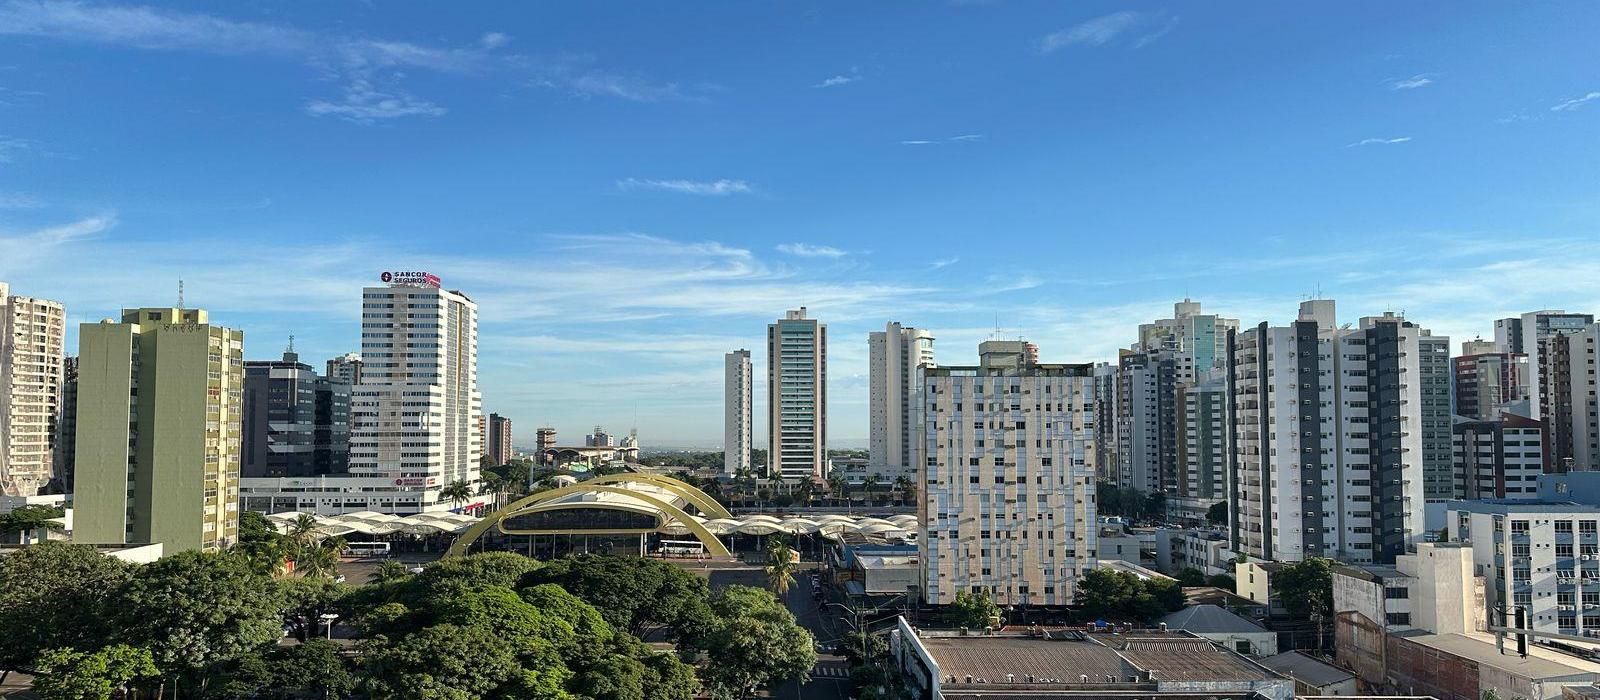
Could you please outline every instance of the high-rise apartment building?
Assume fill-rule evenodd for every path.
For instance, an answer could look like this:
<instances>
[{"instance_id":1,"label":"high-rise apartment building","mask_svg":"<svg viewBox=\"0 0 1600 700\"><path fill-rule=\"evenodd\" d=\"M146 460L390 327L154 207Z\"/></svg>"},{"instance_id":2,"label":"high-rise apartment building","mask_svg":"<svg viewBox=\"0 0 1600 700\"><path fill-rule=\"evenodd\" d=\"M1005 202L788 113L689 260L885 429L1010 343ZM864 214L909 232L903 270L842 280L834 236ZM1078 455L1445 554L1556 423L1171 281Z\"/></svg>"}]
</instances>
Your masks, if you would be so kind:
<instances>
[{"instance_id":1,"label":"high-rise apartment building","mask_svg":"<svg viewBox=\"0 0 1600 700\"><path fill-rule=\"evenodd\" d=\"M1197 522L1203 521L1212 505L1227 499L1227 484L1230 431L1228 417L1229 395L1225 372L1219 369L1209 372L1192 384L1178 387L1175 405L1181 425L1175 436L1177 460L1176 482L1168 499L1168 512L1181 520Z\"/></svg>"},{"instance_id":2,"label":"high-rise apartment building","mask_svg":"<svg viewBox=\"0 0 1600 700\"><path fill-rule=\"evenodd\" d=\"M74 526L73 540L87 544L161 543L167 553L196 549L215 550L236 541L239 499L237 482L241 465L243 380L243 332L209 323L205 310L178 308L124 309L120 323L109 320L80 325Z\"/></svg>"},{"instance_id":3,"label":"high-rise apartment building","mask_svg":"<svg viewBox=\"0 0 1600 700\"><path fill-rule=\"evenodd\" d=\"M0 281L0 496L35 496L50 482L55 471L54 451L63 380L65 316L63 304L45 299L11 295L8 284Z\"/></svg>"},{"instance_id":4,"label":"high-rise apartment building","mask_svg":"<svg viewBox=\"0 0 1600 700\"><path fill-rule=\"evenodd\" d=\"M1454 425L1453 455L1455 478L1454 500L1502 499L1538 499L1538 480L1543 471L1543 422L1514 414L1502 413L1497 419L1487 420L1457 418Z\"/></svg>"},{"instance_id":5,"label":"high-rise apartment building","mask_svg":"<svg viewBox=\"0 0 1600 700\"><path fill-rule=\"evenodd\" d=\"M489 415L486 453L492 464L496 466L506 464L514 456L513 435L513 424L511 420L496 413Z\"/></svg>"},{"instance_id":6,"label":"high-rise apartment building","mask_svg":"<svg viewBox=\"0 0 1600 700\"><path fill-rule=\"evenodd\" d=\"M557 433L554 427L547 426L543 426L536 429L536 440L535 444L536 450L535 461L542 464L547 450L556 446Z\"/></svg>"},{"instance_id":7,"label":"high-rise apartment building","mask_svg":"<svg viewBox=\"0 0 1600 700\"><path fill-rule=\"evenodd\" d=\"M1594 322L1593 314L1568 313L1562 310L1542 310L1522 314L1518 317L1495 320L1496 343L1502 352L1527 354L1529 361L1529 418L1542 419L1559 409L1552 403L1551 386L1542 378L1547 375L1550 362L1545 353L1547 342L1551 336L1574 332ZM1546 422L1552 428L1554 422Z\"/></svg>"},{"instance_id":8,"label":"high-rise apartment building","mask_svg":"<svg viewBox=\"0 0 1600 700\"><path fill-rule=\"evenodd\" d=\"M725 375L724 394L724 474L741 474L752 468L753 372L750 352L745 348L724 354Z\"/></svg>"},{"instance_id":9,"label":"high-rise apartment building","mask_svg":"<svg viewBox=\"0 0 1600 700\"><path fill-rule=\"evenodd\" d=\"M361 383L363 363L360 353L348 353L339 357L327 360L326 377L331 380L342 382L353 387Z\"/></svg>"},{"instance_id":10,"label":"high-rise apartment building","mask_svg":"<svg viewBox=\"0 0 1600 700\"><path fill-rule=\"evenodd\" d=\"M1000 605L1065 605L1073 601L1076 582L1094 564L1097 542L1095 493L1095 381L1093 364L1031 364L1025 349L1015 350L985 342L979 366L927 367L917 415L922 593L927 603L950 604L959 592L985 591Z\"/></svg>"},{"instance_id":11,"label":"high-rise apartment building","mask_svg":"<svg viewBox=\"0 0 1600 700\"><path fill-rule=\"evenodd\" d=\"M73 493L76 458L76 426L78 383L78 356L66 356L63 365L63 379L61 397L61 407L56 431L54 460L55 464L55 478L61 493Z\"/></svg>"},{"instance_id":12,"label":"high-rise apartment building","mask_svg":"<svg viewBox=\"0 0 1600 700\"><path fill-rule=\"evenodd\" d=\"M1120 350L1117 383L1117 402L1114 417L1117 434L1117 455L1120 460L1118 486L1133 488L1148 494L1162 493L1174 496L1179 462L1177 443L1179 423L1178 389L1193 383L1195 370L1191 354L1181 351L1156 351L1140 352Z\"/></svg>"},{"instance_id":13,"label":"high-rise apartment building","mask_svg":"<svg viewBox=\"0 0 1600 700\"><path fill-rule=\"evenodd\" d=\"M614 446L615 441L613 436L608 433L602 426L595 426L593 432L585 437L585 445L589 447L610 447Z\"/></svg>"},{"instance_id":14,"label":"high-rise apartment building","mask_svg":"<svg viewBox=\"0 0 1600 700\"><path fill-rule=\"evenodd\" d=\"M813 318L808 318L806 307L787 311L784 318L768 326L767 350L768 366L768 473L779 472L784 479L794 482L826 476L826 402L827 396L826 325Z\"/></svg>"},{"instance_id":15,"label":"high-rise apartment building","mask_svg":"<svg viewBox=\"0 0 1600 700\"><path fill-rule=\"evenodd\" d=\"M353 423L350 474L387 479L395 486L386 493L369 494L368 508L388 512L415 512L449 508L452 504L438 494L443 487L456 481L471 484L479 480L481 396L477 385L477 308L475 302L462 292L442 289L438 277L420 272L385 272L381 278L388 285L363 289L362 377L352 394Z\"/></svg>"},{"instance_id":16,"label":"high-rise apartment building","mask_svg":"<svg viewBox=\"0 0 1600 700\"><path fill-rule=\"evenodd\" d=\"M1295 561L1308 557L1331 557L1354 563L1390 563L1423 536L1424 484L1424 352L1439 353L1438 337L1394 314L1362 318L1358 329L1338 327L1332 300L1304 301L1298 320L1288 326L1261 325L1232 334L1228 370L1233 416L1229 506L1233 549L1264 560Z\"/></svg>"},{"instance_id":17,"label":"high-rise apartment building","mask_svg":"<svg viewBox=\"0 0 1600 700\"><path fill-rule=\"evenodd\" d=\"M1106 482L1114 485L1119 483L1120 477L1121 461L1116 448L1118 440L1118 422L1114 419L1117 413L1119 370L1118 365L1099 361L1094 368L1094 414L1102 419L1095 422L1095 469L1097 482Z\"/></svg>"},{"instance_id":18,"label":"high-rise apartment building","mask_svg":"<svg viewBox=\"0 0 1600 700\"><path fill-rule=\"evenodd\" d=\"M1452 368L1449 337L1435 336L1426 330L1420 330L1417 342L1420 389L1420 428L1422 439L1425 499L1430 502L1440 502L1453 498L1455 483L1452 449L1453 408L1452 403ZM1380 321L1392 315L1386 314Z\"/></svg>"},{"instance_id":19,"label":"high-rise apartment building","mask_svg":"<svg viewBox=\"0 0 1600 700\"><path fill-rule=\"evenodd\" d=\"M1239 321L1214 314L1203 314L1201 303L1187 298L1174 304L1174 316L1169 319L1159 319L1151 323L1141 324L1139 328L1139 340L1131 349L1135 351L1159 351L1188 352L1197 371L1202 372L1221 365L1225 361L1228 332L1239 328Z\"/></svg>"},{"instance_id":20,"label":"high-rise apartment building","mask_svg":"<svg viewBox=\"0 0 1600 700\"><path fill-rule=\"evenodd\" d=\"M1600 406L1597 402L1596 366L1600 359L1596 344L1600 339L1600 324L1591 323L1550 335L1541 342L1541 401L1544 405L1543 421L1547 432L1547 468L1558 471L1584 471L1600 469Z\"/></svg>"},{"instance_id":21,"label":"high-rise apartment building","mask_svg":"<svg viewBox=\"0 0 1600 700\"><path fill-rule=\"evenodd\" d=\"M888 322L884 331L869 333L869 454L867 474L876 476L884 483L893 483L898 477L915 478L915 400L921 388L921 369L934 366L933 334L928 331Z\"/></svg>"},{"instance_id":22,"label":"high-rise apartment building","mask_svg":"<svg viewBox=\"0 0 1600 700\"><path fill-rule=\"evenodd\" d=\"M244 362L242 453L241 476L247 478L270 477L298 477L348 473L350 447L350 385L317 374L311 365L303 363L294 351L285 351L281 360Z\"/></svg>"},{"instance_id":23,"label":"high-rise apartment building","mask_svg":"<svg viewBox=\"0 0 1600 700\"><path fill-rule=\"evenodd\" d=\"M1454 358L1455 414L1477 420L1488 420L1519 403L1528 401L1529 362L1527 356L1521 353L1493 351L1489 352L1470 353Z\"/></svg>"}]
</instances>

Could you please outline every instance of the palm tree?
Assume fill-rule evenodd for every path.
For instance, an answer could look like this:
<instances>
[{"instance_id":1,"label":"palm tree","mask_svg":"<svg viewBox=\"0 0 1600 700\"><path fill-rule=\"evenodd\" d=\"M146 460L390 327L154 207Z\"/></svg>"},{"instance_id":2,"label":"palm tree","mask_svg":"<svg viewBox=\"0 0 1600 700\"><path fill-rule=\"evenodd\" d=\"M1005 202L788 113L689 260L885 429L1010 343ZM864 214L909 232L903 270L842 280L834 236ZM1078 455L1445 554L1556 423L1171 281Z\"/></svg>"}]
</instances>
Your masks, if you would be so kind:
<instances>
[{"instance_id":1,"label":"palm tree","mask_svg":"<svg viewBox=\"0 0 1600 700\"><path fill-rule=\"evenodd\" d=\"M766 553L768 561L766 568L768 583L772 590L781 597L785 595L794 581L794 572L796 568L794 552L781 537L773 537L767 542Z\"/></svg>"},{"instance_id":2,"label":"palm tree","mask_svg":"<svg viewBox=\"0 0 1600 700\"><path fill-rule=\"evenodd\" d=\"M286 535L296 548L305 548L314 543L320 536L315 518L311 515L302 513L290 524Z\"/></svg>"},{"instance_id":3,"label":"palm tree","mask_svg":"<svg viewBox=\"0 0 1600 700\"><path fill-rule=\"evenodd\" d=\"M831 494L836 501L847 494L848 482L843 474L833 474L828 478Z\"/></svg>"},{"instance_id":4,"label":"palm tree","mask_svg":"<svg viewBox=\"0 0 1600 700\"><path fill-rule=\"evenodd\" d=\"M406 565L399 561L393 560L382 561L371 576L372 583L387 583L402 580L410 575Z\"/></svg>"},{"instance_id":5,"label":"palm tree","mask_svg":"<svg viewBox=\"0 0 1600 700\"><path fill-rule=\"evenodd\" d=\"M335 537L324 540L317 546L305 548L296 559L296 569L300 572L301 576L309 578L319 577L334 578L337 574L337 569L340 562L340 553L344 545L343 538Z\"/></svg>"},{"instance_id":6,"label":"palm tree","mask_svg":"<svg viewBox=\"0 0 1600 700\"><path fill-rule=\"evenodd\" d=\"M454 505L456 509L460 509L462 504L471 498L472 494L469 486L463 481L457 480L443 487L440 492L440 497L451 501Z\"/></svg>"},{"instance_id":7,"label":"palm tree","mask_svg":"<svg viewBox=\"0 0 1600 700\"><path fill-rule=\"evenodd\" d=\"M509 484L505 478L493 472L483 472L479 495L491 496L495 509L501 504L501 495L507 491Z\"/></svg>"},{"instance_id":8,"label":"palm tree","mask_svg":"<svg viewBox=\"0 0 1600 700\"><path fill-rule=\"evenodd\" d=\"M909 494L911 483L910 479L906 475L902 474L895 479L894 485L895 490L899 491L903 501L909 502L911 498Z\"/></svg>"}]
</instances>

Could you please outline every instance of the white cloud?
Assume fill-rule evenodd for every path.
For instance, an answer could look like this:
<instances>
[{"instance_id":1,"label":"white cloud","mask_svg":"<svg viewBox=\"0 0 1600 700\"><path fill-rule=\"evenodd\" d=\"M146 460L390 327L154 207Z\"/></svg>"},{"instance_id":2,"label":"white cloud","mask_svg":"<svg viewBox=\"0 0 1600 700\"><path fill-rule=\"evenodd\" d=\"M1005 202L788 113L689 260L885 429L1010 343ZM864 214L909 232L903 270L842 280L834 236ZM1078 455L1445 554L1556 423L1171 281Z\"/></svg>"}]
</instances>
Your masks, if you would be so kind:
<instances>
[{"instance_id":1,"label":"white cloud","mask_svg":"<svg viewBox=\"0 0 1600 700\"><path fill-rule=\"evenodd\" d=\"M804 243L786 243L776 246L777 250L786 254L801 257L815 257L838 258L846 256L848 252L834 247L808 244Z\"/></svg>"},{"instance_id":2,"label":"white cloud","mask_svg":"<svg viewBox=\"0 0 1600 700\"><path fill-rule=\"evenodd\" d=\"M1180 18L1162 13L1146 13L1124 10L1095 18L1045 36L1040 42L1038 48L1041 53L1051 53L1068 47L1081 46L1097 47L1112 43L1132 31L1139 30L1143 32L1131 44L1132 48L1141 48L1169 33L1177 26Z\"/></svg>"},{"instance_id":3,"label":"white cloud","mask_svg":"<svg viewBox=\"0 0 1600 700\"><path fill-rule=\"evenodd\" d=\"M13 162L17 153L34 150L36 145L32 140L12 137L0 134L0 163L6 163Z\"/></svg>"},{"instance_id":4,"label":"white cloud","mask_svg":"<svg viewBox=\"0 0 1600 700\"><path fill-rule=\"evenodd\" d=\"M0 209L34 209L44 207L44 202L36 197L25 193L15 192L10 193L0 193Z\"/></svg>"},{"instance_id":5,"label":"white cloud","mask_svg":"<svg viewBox=\"0 0 1600 700\"><path fill-rule=\"evenodd\" d=\"M720 179L712 181L697 181L678 179L663 180L651 179L628 178L615 183L618 188L624 190L654 190L706 196L727 196L733 194L743 194L752 192L753 188L743 180Z\"/></svg>"},{"instance_id":6,"label":"white cloud","mask_svg":"<svg viewBox=\"0 0 1600 700\"><path fill-rule=\"evenodd\" d=\"M898 143L902 145L932 145L944 143L971 142L984 140L986 136L982 134L964 134L960 135L936 139L920 139L902 140Z\"/></svg>"},{"instance_id":7,"label":"white cloud","mask_svg":"<svg viewBox=\"0 0 1600 700\"><path fill-rule=\"evenodd\" d=\"M1549 111L1571 111L1577 109L1587 103L1595 100L1600 99L1600 90L1594 92L1590 92L1580 97L1565 100L1551 107Z\"/></svg>"},{"instance_id":8,"label":"white cloud","mask_svg":"<svg viewBox=\"0 0 1600 700\"><path fill-rule=\"evenodd\" d=\"M510 42L511 38L509 35L498 32L490 32L483 35L480 39L480 46L490 50L498 48L505 45Z\"/></svg>"},{"instance_id":9,"label":"white cloud","mask_svg":"<svg viewBox=\"0 0 1600 700\"><path fill-rule=\"evenodd\" d=\"M381 120L413 116L439 117L445 114L447 109L404 92L387 93L376 90L367 81L357 79L347 86L343 99L338 102L315 100L306 104L305 111L314 116L334 116L357 123L368 124Z\"/></svg>"},{"instance_id":10,"label":"white cloud","mask_svg":"<svg viewBox=\"0 0 1600 700\"><path fill-rule=\"evenodd\" d=\"M1409 90L1424 87L1433 83L1433 80L1426 74L1419 74L1407 78L1393 79L1388 81L1388 85L1391 90Z\"/></svg>"},{"instance_id":11,"label":"white cloud","mask_svg":"<svg viewBox=\"0 0 1600 700\"><path fill-rule=\"evenodd\" d=\"M1348 144L1346 147L1353 147L1373 145L1387 145L1403 143L1411 141L1412 137L1406 136L1407 137L1383 138L1368 138Z\"/></svg>"},{"instance_id":12,"label":"white cloud","mask_svg":"<svg viewBox=\"0 0 1600 700\"><path fill-rule=\"evenodd\" d=\"M56 254L61 249L71 244L90 239L114 227L117 222L114 212L81 219L69 223L13 234L0 233L0 279L20 272Z\"/></svg>"},{"instance_id":13,"label":"white cloud","mask_svg":"<svg viewBox=\"0 0 1600 700\"><path fill-rule=\"evenodd\" d=\"M812 86L815 88L825 88L838 86L847 84L858 81L860 77L840 74L828 78Z\"/></svg>"},{"instance_id":14,"label":"white cloud","mask_svg":"<svg viewBox=\"0 0 1600 700\"><path fill-rule=\"evenodd\" d=\"M935 270L943 268L961 261L959 257L953 257L947 259L937 260L930 263L930 268Z\"/></svg>"}]
</instances>

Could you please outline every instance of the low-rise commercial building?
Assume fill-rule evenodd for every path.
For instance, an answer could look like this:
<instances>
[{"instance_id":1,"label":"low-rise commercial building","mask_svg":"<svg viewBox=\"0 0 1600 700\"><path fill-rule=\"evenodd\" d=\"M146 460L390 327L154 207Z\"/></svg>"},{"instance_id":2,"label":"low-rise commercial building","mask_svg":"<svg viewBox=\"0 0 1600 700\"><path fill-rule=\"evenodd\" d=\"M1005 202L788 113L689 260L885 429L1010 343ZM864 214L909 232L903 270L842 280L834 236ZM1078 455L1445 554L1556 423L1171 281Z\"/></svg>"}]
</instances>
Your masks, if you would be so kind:
<instances>
[{"instance_id":1,"label":"low-rise commercial building","mask_svg":"<svg viewBox=\"0 0 1600 700\"><path fill-rule=\"evenodd\" d=\"M1157 531L1155 539L1155 568L1172 576L1187 568L1199 569L1205 576L1223 575L1233 576L1235 560L1228 546L1226 533L1221 531L1164 528Z\"/></svg>"},{"instance_id":2,"label":"low-rise commercial building","mask_svg":"<svg viewBox=\"0 0 1600 700\"><path fill-rule=\"evenodd\" d=\"M1359 689L1356 676L1348 671L1297 651L1288 651L1258 661L1264 666L1294 680L1296 696L1302 698L1309 696L1356 696Z\"/></svg>"},{"instance_id":3,"label":"low-rise commercial building","mask_svg":"<svg viewBox=\"0 0 1600 700\"><path fill-rule=\"evenodd\" d=\"M1206 604L1190 606L1162 617L1158 622L1166 629L1185 631L1210 640L1243 655L1258 657L1271 656L1277 653L1278 646L1277 633L1268 630L1219 606Z\"/></svg>"},{"instance_id":4,"label":"low-rise commercial building","mask_svg":"<svg viewBox=\"0 0 1600 700\"><path fill-rule=\"evenodd\" d=\"M890 652L916 697L926 700L961 700L1026 698L1033 700L1128 698L1209 698L1219 700L1291 700L1295 687L1290 679L1206 639L1182 631L1132 630L1118 634L1063 630L1044 630L974 635L912 628L902 617L890 637Z\"/></svg>"},{"instance_id":5,"label":"low-rise commercial building","mask_svg":"<svg viewBox=\"0 0 1600 700\"><path fill-rule=\"evenodd\" d=\"M1483 580L1473 573L1473 549L1460 544L1422 543L1415 554L1401 555L1393 566L1369 565L1339 565L1334 567L1332 580L1334 612L1354 611L1383 624L1391 632L1418 628L1438 632L1482 631L1486 622Z\"/></svg>"},{"instance_id":6,"label":"low-rise commercial building","mask_svg":"<svg viewBox=\"0 0 1600 700\"><path fill-rule=\"evenodd\" d=\"M1475 575L1484 576L1489 608L1526 608L1529 628L1540 631L1600 638L1600 508L1566 501L1483 500L1450 502L1447 522L1449 541L1471 546Z\"/></svg>"}]
</instances>

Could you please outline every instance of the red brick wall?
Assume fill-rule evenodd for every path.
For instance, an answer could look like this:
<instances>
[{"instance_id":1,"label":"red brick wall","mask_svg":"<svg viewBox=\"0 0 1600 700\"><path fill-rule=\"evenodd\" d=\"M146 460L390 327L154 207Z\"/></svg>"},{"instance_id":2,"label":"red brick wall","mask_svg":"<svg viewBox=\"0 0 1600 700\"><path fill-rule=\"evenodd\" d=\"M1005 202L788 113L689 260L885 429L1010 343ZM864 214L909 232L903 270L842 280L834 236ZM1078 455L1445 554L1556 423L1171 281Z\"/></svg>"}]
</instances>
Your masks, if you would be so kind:
<instances>
[{"instance_id":1,"label":"red brick wall","mask_svg":"<svg viewBox=\"0 0 1600 700\"><path fill-rule=\"evenodd\" d=\"M1408 694L1431 695L1441 700L1479 700L1479 668L1476 662L1413 642L1403 637L1389 636L1388 641L1388 673L1392 682Z\"/></svg>"},{"instance_id":2,"label":"red brick wall","mask_svg":"<svg viewBox=\"0 0 1600 700\"><path fill-rule=\"evenodd\" d=\"M1381 687L1387 682L1386 663L1385 630L1362 614L1354 612L1341 612L1335 616L1335 657L1339 664L1352 671L1368 687Z\"/></svg>"}]
</instances>

